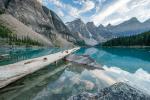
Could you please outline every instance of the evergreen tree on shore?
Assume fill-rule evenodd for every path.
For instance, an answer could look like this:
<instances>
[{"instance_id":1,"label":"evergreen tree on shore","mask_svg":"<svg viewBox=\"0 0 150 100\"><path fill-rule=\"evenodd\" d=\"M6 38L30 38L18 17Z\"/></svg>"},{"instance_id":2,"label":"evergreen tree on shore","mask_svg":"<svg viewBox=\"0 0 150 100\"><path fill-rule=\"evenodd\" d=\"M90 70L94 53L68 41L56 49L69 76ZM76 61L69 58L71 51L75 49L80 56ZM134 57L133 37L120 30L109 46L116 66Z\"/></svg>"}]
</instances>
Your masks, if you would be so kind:
<instances>
[{"instance_id":1,"label":"evergreen tree on shore","mask_svg":"<svg viewBox=\"0 0 150 100\"><path fill-rule=\"evenodd\" d=\"M150 46L150 30L149 32L145 32L141 34L132 36L124 37L116 38L106 42L101 45L106 46Z\"/></svg>"},{"instance_id":2,"label":"evergreen tree on shore","mask_svg":"<svg viewBox=\"0 0 150 100\"><path fill-rule=\"evenodd\" d=\"M37 41L30 39L31 38L27 36L25 37L20 38L14 33L4 26L2 25L0 25L0 38L7 40L5 41L10 45L24 45L28 46L31 45L42 46L42 44Z\"/></svg>"}]
</instances>

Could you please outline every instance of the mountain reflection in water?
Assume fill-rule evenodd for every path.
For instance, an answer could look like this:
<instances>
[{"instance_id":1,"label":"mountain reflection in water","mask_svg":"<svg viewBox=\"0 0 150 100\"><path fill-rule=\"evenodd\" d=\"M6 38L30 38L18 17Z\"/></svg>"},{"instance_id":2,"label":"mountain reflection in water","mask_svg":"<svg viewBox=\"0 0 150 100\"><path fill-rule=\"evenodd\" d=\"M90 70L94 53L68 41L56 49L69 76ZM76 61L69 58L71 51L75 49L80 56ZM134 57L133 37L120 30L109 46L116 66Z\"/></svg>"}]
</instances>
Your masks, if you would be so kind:
<instances>
[{"instance_id":1,"label":"mountain reflection in water","mask_svg":"<svg viewBox=\"0 0 150 100\"><path fill-rule=\"evenodd\" d=\"M68 98L69 96L83 92L83 91L96 92L98 91L98 89L108 86L108 84L99 80L98 78L94 77L92 73L90 72L91 70L81 66L72 65L68 64L59 64L57 67L55 64L53 65L48 66L48 67L34 73L25 77L26 78L21 79L5 88L1 89L0 92L0 99L9 100L33 100L50 100L48 99L55 100L61 100L64 98Z\"/></svg>"},{"instance_id":2,"label":"mountain reflection in water","mask_svg":"<svg viewBox=\"0 0 150 100\"><path fill-rule=\"evenodd\" d=\"M0 90L0 100L65 100L69 98L70 96L78 94L83 92L84 91L92 93L98 92L101 88L107 87L117 82L125 82L133 86L134 87L144 91L145 92L150 94L150 86L149 88L150 80L150 73L149 75L150 69L150 61L148 56L150 55L149 49L132 49L104 48L81 48L80 50L75 53L76 54L85 54L90 56L94 59L99 63L104 65L103 66L104 70L94 69L93 69L83 66L71 63L67 63L63 61L60 61L57 65L53 64L50 65L41 70L38 71L19 80Z\"/></svg>"}]
</instances>

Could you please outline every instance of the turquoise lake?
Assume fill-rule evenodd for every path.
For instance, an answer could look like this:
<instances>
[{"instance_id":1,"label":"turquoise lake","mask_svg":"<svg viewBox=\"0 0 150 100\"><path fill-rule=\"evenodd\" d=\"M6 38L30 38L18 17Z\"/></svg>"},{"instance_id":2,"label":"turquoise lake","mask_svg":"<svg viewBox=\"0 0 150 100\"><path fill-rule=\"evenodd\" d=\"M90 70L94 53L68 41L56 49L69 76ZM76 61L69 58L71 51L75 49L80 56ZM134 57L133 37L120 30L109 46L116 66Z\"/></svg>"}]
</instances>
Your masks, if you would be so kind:
<instances>
[{"instance_id":1,"label":"turquoise lake","mask_svg":"<svg viewBox=\"0 0 150 100\"><path fill-rule=\"evenodd\" d=\"M129 72L134 72L140 68L144 69L146 71L150 72L150 49L148 48L141 48L143 49L135 48L87 48L89 49L85 48L81 48L77 53L78 54L85 54L89 55L99 63L105 65L106 65L110 67L118 67Z\"/></svg>"},{"instance_id":2,"label":"turquoise lake","mask_svg":"<svg viewBox=\"0 0 150 100\"><path fill-rule=\"evenodd\" d=\"M139 49L131 48L96 48L82 48L74 53L78 55L83 54L88 55L94 59L103 66L105 70L92 70L80 65L73 64L68 62L61 61L57 64L52 64L44 68L19 80L0 90L0 100L67 100L71 96L85 91L87 92L94 93L105 87L109 86L115 82L122 81L126 81L137 87L148 93L150 92L149 83L150 85L150 49L146 48ZM26 48L8 49L0 48L0 54L8 54L5 59L1 60L0 65L4 65L31 58L33 58L57 52L64 49L56 48L47 49L41 48Z\"/></svg>"},{"instance_id":3,"label":"turquoise lake","mask_svg":"<svg viewBox=\"0 0 150 100\"><path fill-rule=\"evenodd\" d=\"M18 48L0 48L0 55L7 55L3 58L5 59L0 60L0 65L5 65L14 63L20 61L29 59L38 57L54 53L58 52L62 50L64 50L64 48L45 48L47 49L43 48L25 48L22 47Z\"/></svg>"}]
</instances>

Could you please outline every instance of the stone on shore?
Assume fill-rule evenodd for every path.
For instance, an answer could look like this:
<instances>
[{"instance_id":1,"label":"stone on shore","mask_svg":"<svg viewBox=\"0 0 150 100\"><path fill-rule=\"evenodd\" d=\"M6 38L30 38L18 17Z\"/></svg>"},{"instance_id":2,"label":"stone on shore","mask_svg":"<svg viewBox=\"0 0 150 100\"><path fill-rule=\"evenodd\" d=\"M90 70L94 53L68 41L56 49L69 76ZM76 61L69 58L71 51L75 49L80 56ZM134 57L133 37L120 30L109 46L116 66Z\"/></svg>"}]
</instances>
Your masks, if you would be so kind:
<instances>
[{"instance_id":1,"label":"stone on shore","mask_svg":"<svg viewBox=\"0 0 150 100\"><path fill-rule=\"evenodd\" d=\"M129 85L125 83L120 82L118 83L117 83L109 87L105 88L101 90L97 93L91 94L93 93L90 93L84 92L75 96L70 97L68 100L150 100L150 95L143 92L137 89L132 87Z\"/></svg>"}]
</instances>

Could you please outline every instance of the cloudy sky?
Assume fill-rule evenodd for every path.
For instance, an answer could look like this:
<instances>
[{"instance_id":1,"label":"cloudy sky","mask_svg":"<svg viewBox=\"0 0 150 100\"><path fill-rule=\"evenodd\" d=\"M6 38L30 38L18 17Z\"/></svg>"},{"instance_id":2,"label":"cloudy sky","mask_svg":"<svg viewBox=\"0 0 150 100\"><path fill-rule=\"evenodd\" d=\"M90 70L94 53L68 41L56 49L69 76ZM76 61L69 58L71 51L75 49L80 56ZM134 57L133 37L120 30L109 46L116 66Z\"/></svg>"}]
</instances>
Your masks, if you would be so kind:
<instances>
[{"instance_id":1,"label":"cloudy sky","mask_svg":"<svg viewBox=\"0 0 150 100\"><path fill-rule=\"evenodd\" d=\"M92 21L97 25L101 24L106 25L110 23L114 25L118 24L122 22L131 18L132 17L136 17L142 22L150 18L150 0L43 0L43 4L49 8L57 13L61 18L64 22L72 21L73 20L77 18L81 18L85 23L91 21Z\"/></svg>"}]
</instances>

